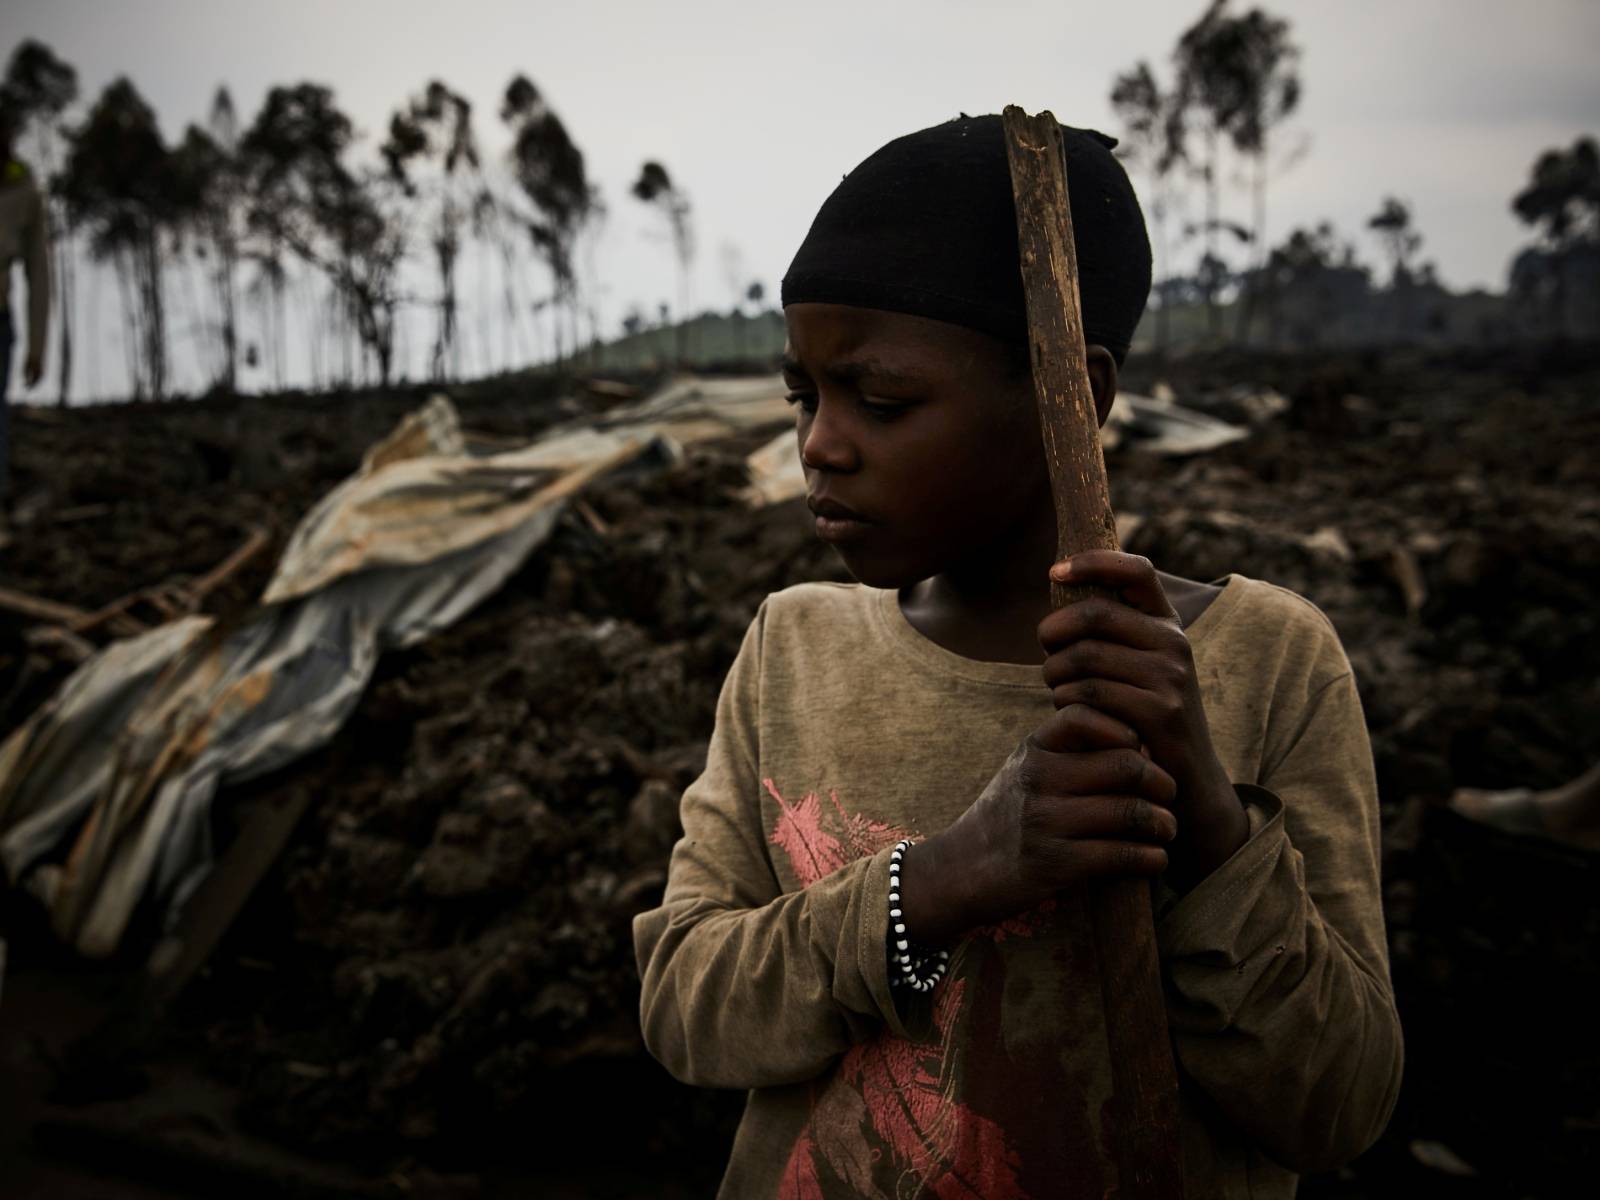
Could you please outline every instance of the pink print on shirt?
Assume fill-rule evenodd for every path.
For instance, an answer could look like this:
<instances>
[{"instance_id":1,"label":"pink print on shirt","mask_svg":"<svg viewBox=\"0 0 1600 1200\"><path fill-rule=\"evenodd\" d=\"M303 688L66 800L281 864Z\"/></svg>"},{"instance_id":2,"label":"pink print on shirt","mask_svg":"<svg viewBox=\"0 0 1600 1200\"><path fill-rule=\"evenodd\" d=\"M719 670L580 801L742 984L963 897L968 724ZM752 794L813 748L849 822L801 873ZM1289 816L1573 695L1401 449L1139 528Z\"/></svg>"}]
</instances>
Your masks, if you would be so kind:
<instances>
[{"instance_id":1,"label":"pink print on shirt","mask_svg":"<svg viewBox=\"0 0 1600 1200\"><path fill-rule=\"evenodd\" d=\"M932 1018L934 1038L914 1042L886 1033L850 1049L813 1094L811 1117L793 1147L778 1191L782 1200L822 1200L831 1193L884 1198L916 1194L943 1198L982 1197L991 1200L1024 1200L1017 1157L1000 1125L955 1100L953 1040L966 1012L967 980L952 977L937 990ZM833 789L826 805L814 791L793 804L784 799L770 778L762 781L780 811L769 840L782 851L803 888L857 859L874 854L908 835L904 830L845 810ZM1020 924L1005 931L1013 936L1030 931Z\"/></svg>"},{"instance_id":2,"label":"pink print on shirt","mask_svg":"<svg viewBox=\"0 0 1600 1200\"><path fill-rule=\"evenodd\" d=\"M782 797L771 778L762 782L779 807L780 815L769 840L787 854L791 868L803 887L807 887L851 862L876 853L907 836L907 832L882 822L873 821L860 814L848 814L840 803L837 790L830 790L830 804L824 807L817 792L809 792L799 801L791 804Z\"/></svg>"}]
</instances>

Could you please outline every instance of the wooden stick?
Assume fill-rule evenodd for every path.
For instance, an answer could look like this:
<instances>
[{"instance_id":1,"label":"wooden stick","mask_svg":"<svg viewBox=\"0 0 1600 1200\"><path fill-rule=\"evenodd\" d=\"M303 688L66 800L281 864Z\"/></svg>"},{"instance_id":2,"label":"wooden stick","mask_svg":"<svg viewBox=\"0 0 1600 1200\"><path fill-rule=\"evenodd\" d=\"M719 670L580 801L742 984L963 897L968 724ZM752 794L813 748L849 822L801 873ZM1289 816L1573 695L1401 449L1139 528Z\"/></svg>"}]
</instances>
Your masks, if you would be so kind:
<instances>
[{"instance_id":1,"label":"wooden stick","mask_svg":"<svg viewBox=\"0 0 1600 1200\"><path fill-rule=\"evenodd\" d=\"M573 502L574 508L597 536L606 537L609 533L609 525L588 502L581 497L576 497Z\"/></svg>"},{"instance_id":2,"label":"wooden stick","mask_svg":"<svg viewBox=\"0 0 1600 1200\"><path fill-rule=\"evenodd\" d=\"M214 590L236 573L257 554L269 544L270 538L266 530L258 526L252 528L245 541L224 560L201 578L186 585L183 589L192 602L191 607L196 608Z\"/></svg>"},{"instance_id":3,"label":"wooden stick","mask_svg":"<svg viewBox=\"0 0 1600 1200\"><path fill-rule=\"evenodd\" d=\"M105 623L116 636L133 636L145 631L148 627L128 614L127 610L143 597L143 589L123 596L93 613L87 614L69 624L68 628L79 634L87 633Z\"/></svg>"},{"instance_id":4,"label":"wooden stick","mask_svg":"<svg viewBox=\"0 0 1600 1200\"><path fill-rule=\"evenodd\" d=\"M1092 548L1118 547L1086 356L1063 146L1058 122L1048 110L1031 118L1018 106L1008 106L1003 117L1016 209L1035 387L1054 494L1058 528L1058 559ZM1167 1025L1148 884L1131 878L1090 888L1089 909L1094 930L1114 1090L1111 1138L1117 1159L1119 1200L1173 1200L1182 1196L1182 1153L1178 1125L1177 1079ZM1094 590L1051 583L1052 605L1062 607L1094 594Z\"/></svg>"},{"instance_id":5,"label":"wooden stick","mask_svg":"<svg viewBox=\"0 0 1600 1200\"><path fill-rule=\"evenodd\" d=\"M119 601L97 613L89 613L74 606L0 587L0 610L10 611L35 620L59 625L71 633L81 634L104 621L111 621L116 631L123 635L131 635L144 631L145 626L122 613L126 605Z\"/></svg>"},{"instance_id":6,"label":"wooden stick","mask_svg":"<svg viewBox=\"0 0 1600 1200\"><path fill-rule=\"evenodd\" d=\"M35 620L70 625L89 614L73 606L10 589L0 587L0 610L7 610Z\"/></svg>"},{"instance_id":7,"label":"wooden stick","mask_svg":"<svg viewBox=\"0 0 1600 1200\"><path fill-rule=\"evenodd\" d=\"M105 624L118 636L133 636L145 631L148 626L129 615L128 610L138 603L145 603L156 609L166 621L197 611L209 594L229 579L271 542L266 529L254 526L244 541L229 556L199 579L183 585L155 584L128 593L93 613L83 613L63 624L73 633L84 634Z\"/></svg>"}]
</instances>

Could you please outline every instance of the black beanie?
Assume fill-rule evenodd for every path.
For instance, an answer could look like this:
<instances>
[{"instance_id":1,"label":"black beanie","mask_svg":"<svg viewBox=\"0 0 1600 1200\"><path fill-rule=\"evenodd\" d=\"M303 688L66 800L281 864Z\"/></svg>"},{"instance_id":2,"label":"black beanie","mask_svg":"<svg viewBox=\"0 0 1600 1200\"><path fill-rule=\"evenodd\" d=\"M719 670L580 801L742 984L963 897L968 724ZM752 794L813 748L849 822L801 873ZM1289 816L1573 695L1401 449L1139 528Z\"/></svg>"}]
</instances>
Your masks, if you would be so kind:
<instances>
[{"instance_id":1,"label":"black beanie","mask_svg":"<svg viewBox=\"0 0 1600 1200\"><path fill-rule=\"evenodd\" d=\"M1011 184L1001 116L963 117L890 141L848 174L823 204L782 282L781 303L824 302L910 313L972 328L1026 346L1027 324ZM1126 355L1151 284L1151 253L1142 213L1125 171L1110 151L1117 141L1100 133L1062 125L1086 343L1104 345L1119 361Z\"/></svg>"}]
</instances>

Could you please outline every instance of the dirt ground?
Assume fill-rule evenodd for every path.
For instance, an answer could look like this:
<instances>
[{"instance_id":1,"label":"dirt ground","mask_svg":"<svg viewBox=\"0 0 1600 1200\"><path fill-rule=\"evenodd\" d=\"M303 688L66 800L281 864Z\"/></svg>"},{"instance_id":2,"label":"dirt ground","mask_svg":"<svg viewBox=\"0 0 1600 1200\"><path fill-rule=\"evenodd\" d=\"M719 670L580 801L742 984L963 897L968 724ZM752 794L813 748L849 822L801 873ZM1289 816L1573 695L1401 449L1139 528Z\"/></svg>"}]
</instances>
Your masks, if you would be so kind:
<instances>
[{"instance_id":1,"label":"dirt ground","mask_svg":"<svg viewBox=\"0 0 1600 1200\"><path fill-rule=\"evenodd\" d=\"M153 1122L212 1121L210 1161L232 1158L339 1193L314 1164L333 1164L382 1194L504 1194L701 1195L712 1191L742 1099L675 1085L639 1046L630 917L659 897L681 789L699 772L721 678L762 595L798 580L845 577L793 502L752 514L733 500L753 438L705 447L668 473L590 493L604 532L574 515L502 590L445 635L385 660L352 721L322 753L219 799L219 837L252 806L310 792L310 814L209 965L161 1025L119 1098L74 1110L38 1104L52 1077L52 989L105 991L107 974L73 968L41 942L19 897L7 898L11 963L6 983L15 1070L0 1153L69 1160L92 1142L121 1175L194 1183L197 1168L128 1153L128 1135L71 1125L72 1113L135 1113L163 1093L182 1097ZM1190 460L1158 459L1126 446L1108 460L1128 545L1169 571L1207 580L1234 570L1287 585L1314 599L1337 625L1361 682L1385 807L1385 864L1395 982L1407 1035L1406 1089L1388 1135L1350 1169L1305 1183L1309 1197L1562 1196L1600 1165L1600 1039L1592 1020L1600 929L1596 859L1478 830L1436 808L1455 786L1554 785L1600 756L1600 500L1592 447L1600 443L1600 358L1567 350L1514 361L1409 355L1196 358L1133 364L1125 384L1142 391L1165 379L1183 402L1246 421L1251 388L1276 388L1290 403L1241 442ZM0 550L0 584L92 611L141 586L202 575L260 527L270 546L207 601L217 612L249 602L295 521L419 396L305 396L18 415L11 545ZM520 437L583 408L558 381L505 381L456 391L467 427ZM0 612L0 737L66 677L71 657ZM53 1123L26 1153L15 1128L43 1113Z\"/></svg>"}]
</instances>

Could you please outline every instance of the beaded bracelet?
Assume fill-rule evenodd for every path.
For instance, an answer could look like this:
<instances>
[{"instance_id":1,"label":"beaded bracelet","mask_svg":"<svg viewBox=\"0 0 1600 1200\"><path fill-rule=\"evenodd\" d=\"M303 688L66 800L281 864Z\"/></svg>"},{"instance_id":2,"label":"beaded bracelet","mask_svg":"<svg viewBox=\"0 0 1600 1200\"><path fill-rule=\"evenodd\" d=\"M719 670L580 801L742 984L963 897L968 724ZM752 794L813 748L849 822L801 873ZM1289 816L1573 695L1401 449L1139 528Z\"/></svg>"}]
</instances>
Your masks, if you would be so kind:
<instances>
[{"instance_id":1,"label":"beaded bracelet","mask_svg":"<svg viewBox=\"0 0 1600 1200\"><path fill-rule=\"evenodd\" d=\"M942 949L930 953L921 950L913 951L907 937L901 907L900 867L906 853L912 844L909 840L900 840L891 851L889 871L889 913L894 949L891 963L900 968L900 976L891 980L920 992L931 991L948 970L949 952Z\"/></svg>"}]
</instances>

